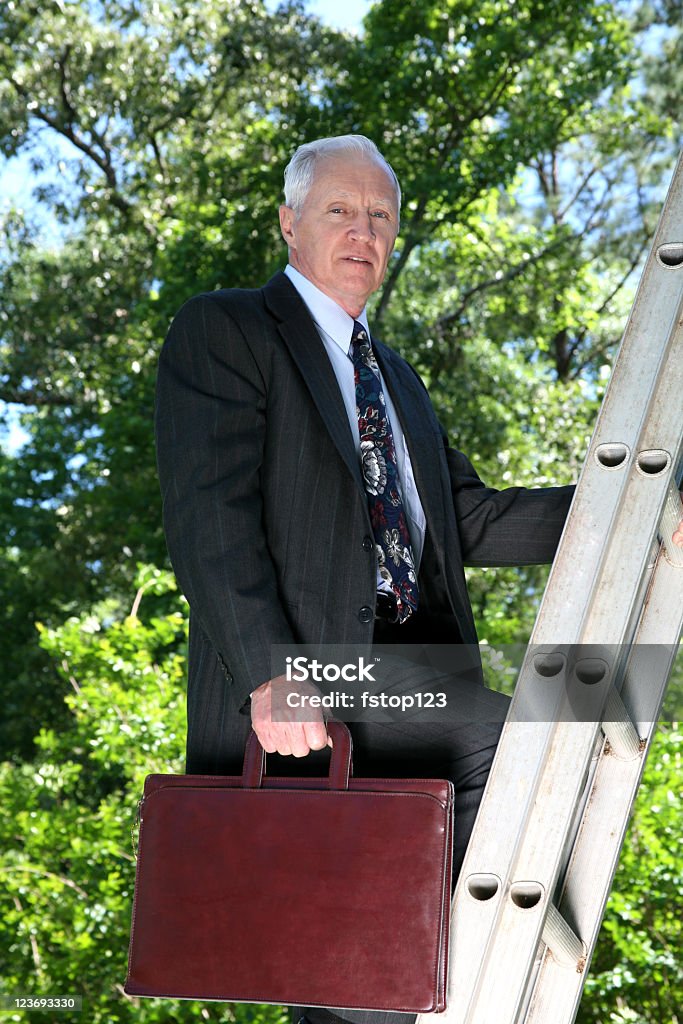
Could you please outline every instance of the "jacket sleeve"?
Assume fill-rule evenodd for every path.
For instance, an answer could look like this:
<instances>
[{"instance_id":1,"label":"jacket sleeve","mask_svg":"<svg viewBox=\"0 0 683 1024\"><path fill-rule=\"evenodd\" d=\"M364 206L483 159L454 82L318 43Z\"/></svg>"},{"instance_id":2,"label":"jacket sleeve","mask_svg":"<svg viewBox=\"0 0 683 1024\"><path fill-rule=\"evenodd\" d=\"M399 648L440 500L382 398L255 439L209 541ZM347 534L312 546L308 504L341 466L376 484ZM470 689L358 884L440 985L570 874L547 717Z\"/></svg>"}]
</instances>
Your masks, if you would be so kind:
<instances>
[{"instance_id":1,"label":"jacket sleeve","mask_svg":"<svg viewBox=\"0 0 683 1024\"><path fill-rule=\"evenodd\" d=\"M263 530L260 476L265 436L266 382L244 333L225 307L210 295L201 295L187 302L173 321L159 358L155 418L158 471L162 495L164 528L172 566L193 613L214 648L242 704L256 686L271 678L271 644L291 644L293 636L279 600L276 574Z\"/></svg>"},{"instance_id":2,"label":"jacket sleeve","mask_svg":"<svg viewBox=\"0 0 683 1024\"><path fill-rule=\"evenodd\" d=\"M464 454L449 447L444 434L453 501L461 541L464 564L472 566L504 566L548 563L553 560L575 490L574 485L530 489L521 487L514 487L498 490L486 486Z\"/></svg>"}]
</instances>

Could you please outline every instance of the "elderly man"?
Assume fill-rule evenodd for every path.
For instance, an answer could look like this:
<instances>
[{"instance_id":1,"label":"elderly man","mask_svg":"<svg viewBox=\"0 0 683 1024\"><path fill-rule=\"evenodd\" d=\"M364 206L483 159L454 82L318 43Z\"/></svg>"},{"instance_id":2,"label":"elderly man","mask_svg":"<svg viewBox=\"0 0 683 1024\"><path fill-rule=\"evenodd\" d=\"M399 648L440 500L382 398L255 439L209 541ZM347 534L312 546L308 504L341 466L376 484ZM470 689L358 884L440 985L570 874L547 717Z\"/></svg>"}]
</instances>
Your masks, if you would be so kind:
<instances>
[{"instance_id":1,"label":"elderly man","mask_svg":"<svg viewBox=\"0 0 683 1024\"><path fill-rule=\"evenodd\" d=\"M484 485L465 456L448 446L421 380L407 363L374 337L366 312L367 298L381 286L399 229L400 191L396 176L372 142L361 136L341 136L300 146L285 172L285 204L280 209L281 230L289 252L289 265L258 290L226 289L190 299L175 318L160 358L157 413L158 462L168 546L177 577L190 605L187 772L238 774L250 723L266 751L284 756L269 770L280 775L305 766L318 773L328 737L321 712L306 722L272 720L272 699L283 679L272 678L271 651L274 645L308 644L439 643L476 645L477 639L462 567L547 562L553 558L571 499L572 487L492 490ZM455 785L456 813L455 875L460 867L499 736L506 700L483 687L477 671L469 684L485 712L467 726L446 711L438 722L352 722L355 774L449 777ZM341 1018L363 1024L385 1017L377 1013L296 1008L315 1024ZM409 1024L412 1014L388 1014L385 1018Z\"/></svg>"}]
</instances>

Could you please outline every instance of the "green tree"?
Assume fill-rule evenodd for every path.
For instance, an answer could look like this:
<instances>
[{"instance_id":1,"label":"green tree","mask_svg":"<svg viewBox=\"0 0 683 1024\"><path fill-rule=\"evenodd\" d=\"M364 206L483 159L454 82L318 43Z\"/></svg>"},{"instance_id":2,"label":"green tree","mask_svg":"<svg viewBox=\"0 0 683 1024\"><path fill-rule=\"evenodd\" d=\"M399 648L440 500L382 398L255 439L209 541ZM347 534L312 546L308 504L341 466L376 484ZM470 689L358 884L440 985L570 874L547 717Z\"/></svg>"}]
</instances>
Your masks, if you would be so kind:
<instances>
[{"instance_id":1,"label":"green tree","mask_svg":"<svg viewBox=\"0 0 683 1024\"><path fill-rule=\"evenodd\" d=\"M15 212L7 217L0 275L3 297L0 349L0 400L21 408L30 439L19 457L0 464L4 629L0 634L0 651L9 691L1 745L27 755L32 741L22 709L28 691L48 719L58 713L52 669L33 643L32 620L59 621L61 613L129 587L135 560L164 562L151 426L155 358L169 320L185 298L203 288L261 283L284 259L275 216L283 164L297 143L316 134L362 129L377 139L397 166L406 194L402 240L374 314L393 344L411 357L431 385L435 402L456 443L476 453L483 473L500 482L571 478L593 410L579 390L556 389L537 357L560 349L566 319L578 325L596 300L600 271L581 279L595 254L584 245L590 233L555 219L538 227L518 196L530 167L586 131L590 140L611 110L604 94L620 95L635 68L627 23L614 4L515 2L428 4L387 0L372 7L362 39L324 29L294 2L269 13L262 3L225 0L83 3L6 5L0 15L0 147L6 156L31 150L36 166L53 171L37 196L63 227L61 244L46 247L35 225ZM515 601L515 575L502 575L508 632L525 629L528 603ZM529 468L527 453L558 452L553 474ZM551 336L545 287L550 255L556 262ZM567 413L579 426L569 435L547 436ZM530 393L551 399L529 418ZM537 587L542 574L524 573L522 591ZM554 364L562 381L568 376L559 357Z\"/></svg>"},{"instance_id":2,"label":"green tree","mask_svg":"<svg viewBox=\"0 0 683 1024\"><path fill-rule=\"evenodd\" d=\"M131 999L123 994L135 865L130 833L146 773L180 772L183 768L186 605L176 592L173 574L139 566L135 599L125 603L111 599L53 629L40 628L40 644L54 663L66 712L65 729L40 728L32 763L0 763L0 993L48 992L83 996L84 1018L96 1024L203 1020L242 1024L285 1024L281 1008L164 1000ZM580 1024L609 1020L645 1024L676 1024L683 988L680 958L683 863L680 829L683 739L676 725L662 728L655 738L581 1010ZM36 1020L66 1020L64 1015L36 1014Z\"/></svg>"},{"instance_id":3,"label":"green tree","mask_svg":"<svg viewBox=\"0 0 683 1024\"><path fill-rule=\"evenodd\" d=\"M676 723L661 728L654 742L642 787L637 800L628 838L621 855L619 868L587 982L578 1024L603 1024L607 1021L623 1024L679 1024L683 990L683 966L681 955L683 944L683 839L681 832L683 801L679 779L683 766L683 734Z\"/></svg>"},{"instance_id":4,"label":"green tree","mask_svg":"<svg viewBox=\"0 0 683 1024\"><path fill-rule=\"evenodd\" d=\"M44 237L37 216L10 209L3 222L0 264L0 411L17 408L30 439L18 454L0 453L0 648L4 711L0 734L3 840L12 874L7 975L12 984L84 978L102 1020L125 1020L129 1005L115 1001L123 946L130 875L108 882L99 849L120 850L119 868L129 868L122 831L149 762L180 766L183 724L177 697L183 669L182 605L171 591L150 586L145 624L124 613L139 563L166 564L151 436L155 360L169 320L185 299L203 288L258 285L285 261L275 217L283 167L297 144L314 136L357 130L374 138L396 167L404 188L402 237L371 315L382 336L418 367L453 441L473 456L484 478L497 485L558 483L576 479L681 134L677 54L682 40L678 0L632 3L619 0L445 0L382 0L372 6L358 38L326 29L296 1L269 11L261 0L83 0L47 5L28 0L0 8L0 153L29 153L43 180L35 199L58 225L57 240ZM494 644L527 639L546 569L473 571L469 583L482 636ZM655 949L657 929L677 939L671 922L653 911L620 925L622 941L599 949L590 1000L605 1016L620 998L629 1011L659 1022L653 992L626 996L618 961L638 976L637 925ZM55 828L55 808L84 840L76 854ZM101 896L103 932L72 883ZM680 979L667 967L665 1008L680 995ZM645 891L637 863L618 891ZM55 944L40 915L55 909ZM92 684L90 717L76 697ZM73 972L67 945L77 935ZM37 645L35 622L45 624Z\"/></svg>"},{"instance_id":5,"label":"green tree","mask_svg":"<svg viewBox=\"0 0 683 1024\"><path fill-rule=\"evenodd\" d=\"M231 284L255 283L274 268L280 252L274 214L282 165L316 113L317 79L333 71L343 40L303 14L295 3L270 15L262 4L223 0L177 3L168 1L137 4L5 5L0 13L0 147L5 155L36 147L43 136L71 144L74 160L53 157L48 144L34 159L54 168L54 181L39 197L65 227L60 245L47 248L34 224L14 211L6 219L0 277L3 302L0 311L0 400L20 408L29 439L18 457L2 458L0 511L2 578L0 589L6 624L0 635L7 696L0 748L26 756L32 747L25 698L49 720L56 715L54 671L34 643L33 621L59 622L63 614L129 588L136 560L163 562L165 557L153 448L152 414L156 355L172 314L195 291Z\"/></svg>"},{"instance_id":6,"label":"green tree","mask_svg":"<svg viewBox=\"0 0 683 1024\"><path fill-rule=\"evenodd\" d=\"M131 833L144 777L148 772L180 772L184 756L184 650L186 630L186 603L176 595L174 578L168 573L144 567L138 573L138 591L129 610L112 598L56 629L40 628L41 645L53 660L67 711L66 727L59 731L43 727L37 734L35 759L30 763L0 765L0 993L50 993L82 996L84 1013L70 1017L98 1024L134 1022L205 1021L268 1024L284 1024L286 1017L281 1008L130 998L123 993L135 867ZM36 1012L36 1021L65 1021L69 1015ZM153 611L160 601L173 609L162 614ZM8 1016L9 1020L24 1020L23 1012Z\"/></svg>"}]
</instances>

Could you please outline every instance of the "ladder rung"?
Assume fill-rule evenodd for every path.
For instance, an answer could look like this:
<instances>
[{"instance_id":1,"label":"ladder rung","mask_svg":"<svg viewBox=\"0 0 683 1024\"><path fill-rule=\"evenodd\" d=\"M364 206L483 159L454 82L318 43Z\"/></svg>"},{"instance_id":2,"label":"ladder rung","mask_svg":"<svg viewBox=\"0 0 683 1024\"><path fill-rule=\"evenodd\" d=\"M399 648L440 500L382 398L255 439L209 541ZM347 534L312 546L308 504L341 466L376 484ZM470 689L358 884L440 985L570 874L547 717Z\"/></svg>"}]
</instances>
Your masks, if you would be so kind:
<instances>
[{"instance_id":1,"label":"ladder rung","mask_svg":"<svg viewBox=\"0 0 683 1024\"><path fill-rule=\"evenodd\" d=\"M542 935L543 942L547 945L556 961L563 966L575 969L578 973L582 973L586 963L587 951L586 947L566 921L554 904L550 903Z\"/></svg>"},{"instance_id":2,"label":"ladder rung","mask_svg":"<svg viewBox=\"0 0 683 1024\"><path fill-rule=\"evenodd\" d=\"M605 710L605 717L602 725L605 736L609 743L611 753L624 760L629 760L639 756L643 749L643 744L617 690L612 685L608 692Z\"/></svg>"}]
</instances>

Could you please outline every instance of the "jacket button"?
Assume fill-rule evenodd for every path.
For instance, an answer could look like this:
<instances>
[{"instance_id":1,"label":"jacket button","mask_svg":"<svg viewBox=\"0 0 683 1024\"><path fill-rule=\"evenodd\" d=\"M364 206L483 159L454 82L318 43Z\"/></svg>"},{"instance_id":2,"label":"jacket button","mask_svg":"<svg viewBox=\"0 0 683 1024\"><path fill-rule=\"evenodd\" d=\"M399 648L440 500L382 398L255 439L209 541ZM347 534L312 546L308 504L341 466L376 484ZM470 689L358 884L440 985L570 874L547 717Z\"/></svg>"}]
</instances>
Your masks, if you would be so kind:
<instances>
[{"instance_id":1,"label":"jacket button","mask_svg":"<svg viewBox=\"0 0 683 1024\"><path fill-rule=\"evenodd\" d=\"M358 613L358 617L361 623L366 623L371 622L374 618L374 613L372 609L368 606L362 606Z\"/></svg>"},{"instance_id":2,"label":"jacket button","mask_svg":"<svg viewBox=\"0 0 683 1024\"><path fill-rule=\"evenodd\" d=\"M225 675L226 680L229 684L233 682L233 677L231 673L227 671L226 670Z\"/></svg>"},{"instance_id":3,"label":"jacket button","mask_svg":"<svg viewBox=\"0 0 683 1024\"><path fill-rule=\"evenodd\" d=\"M362 545L363 549L368 552L374 550L374 544L372 540L369 536L365 536L363 540Z\"/></svg>"}]
</instances>

